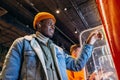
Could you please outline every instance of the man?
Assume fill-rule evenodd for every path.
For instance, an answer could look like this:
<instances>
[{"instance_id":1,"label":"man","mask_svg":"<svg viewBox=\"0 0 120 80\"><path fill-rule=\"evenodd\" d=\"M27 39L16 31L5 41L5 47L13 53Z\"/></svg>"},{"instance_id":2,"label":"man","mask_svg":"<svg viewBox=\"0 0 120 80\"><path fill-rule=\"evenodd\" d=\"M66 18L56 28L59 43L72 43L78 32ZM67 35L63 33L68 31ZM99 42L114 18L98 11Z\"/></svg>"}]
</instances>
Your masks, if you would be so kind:
<instances>
[{"instance_id":1,"label":"man","mask_svg":"<svg viewBox=\"0 0 120 80\"><path fill-rule=\"evenodd\" d=\"M67 70L68 78L68 80L85 80L85 76L84 73L85 75L84 69L84 67L82 70L75 72L76 71ZM75 44L71 46L70 49L70 53L72 57L76 59L80 54L80 45L79 44Z\"/></svg>"},{"instance_id":2,"label":"man","mask_svg":"<svg viewBox=\"0 0 120 80\"><path fill-rule=\"evenodd\" d=\"M7 54L2 72L2 79L5 80L45 80L67 80L66 68L67 69L75 71L78 71L82 69L88 60L91 55L93 48L93 46L92 46L97 39L101 38L100 36L101 34L98 35L97 31L90 35L85 44L82 50L81 56L79 56L79 58L75 60L75 59L66 54L65 53L61 48L56 45L49 39L53 37L53 36L55 28L55 24L56 20L54 16L51 14L47 12L39 12L35 17L33 23L34 29L36 30L36 34L35 34L28 36L23 37L16 40L15 40Z\"/></svg>"}]
</instances>

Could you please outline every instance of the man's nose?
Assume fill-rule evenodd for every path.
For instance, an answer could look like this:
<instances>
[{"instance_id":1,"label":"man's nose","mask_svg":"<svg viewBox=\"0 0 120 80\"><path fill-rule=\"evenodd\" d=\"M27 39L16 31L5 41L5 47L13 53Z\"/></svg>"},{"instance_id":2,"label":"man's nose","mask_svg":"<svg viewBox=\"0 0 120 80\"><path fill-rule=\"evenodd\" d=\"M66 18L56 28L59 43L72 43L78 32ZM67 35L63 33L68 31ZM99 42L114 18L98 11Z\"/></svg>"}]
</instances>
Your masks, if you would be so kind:
<instances>
[{"instance_id":1,"label":"man's nose","mask_svg":"<svg viewBox=\"0 0 120 80\"><path fill-rule=\"evenodd\" d=\"M51 25L51 28L54 29L55 29L55 25Z\"/></svg>"}]
</instances>

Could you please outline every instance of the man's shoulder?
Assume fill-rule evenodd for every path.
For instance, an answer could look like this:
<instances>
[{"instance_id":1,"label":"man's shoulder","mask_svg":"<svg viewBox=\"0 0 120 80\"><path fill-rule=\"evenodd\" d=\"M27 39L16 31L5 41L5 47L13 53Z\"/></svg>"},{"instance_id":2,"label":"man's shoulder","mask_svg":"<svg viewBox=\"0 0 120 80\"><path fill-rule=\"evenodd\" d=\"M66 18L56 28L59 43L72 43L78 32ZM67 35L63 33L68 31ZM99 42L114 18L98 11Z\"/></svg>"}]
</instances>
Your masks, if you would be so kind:
<instances>
[{"instance_id":1,"label":"man's shoulder","mask_svg":"<svg viewBox=\"0 0 120 80\"><path fill-rule=\"evenodd\" d=\"M52 44L57 48L62 49L62 48L54 43Z\"/></svg>"},{"instance_id":2,"label":"man's shoulder","mask_svg":"<svg viewBox=\"0 0 120 80\"><path fill-rule=\"evenodd\" d=\"M27 35L23 37L25 40L31 41L36 35L34 34L30 35Z\"/></svg>"},{"instance_id":3,"label":"man's shoulder","mask_svg":"<svg viewBox=\"0 0 120 80\"><path fill-rule=\"evenodd\" d=\"M33 34L31 35L26 35L22 37L17 38L14 42L23 42L24 40L29 41L31 41L33 39L35 35Z\"/></svg>"},{"instance_id":4,"label":"man's shoulder","mask_svg":"<svg viewBox=\"0 0 120 80\"><path fill-rule=\"evenodd\" d=\"M63 52L63 49L59 46L55 44L54 45L59 52Z\"/></svg>"}]
</instances>

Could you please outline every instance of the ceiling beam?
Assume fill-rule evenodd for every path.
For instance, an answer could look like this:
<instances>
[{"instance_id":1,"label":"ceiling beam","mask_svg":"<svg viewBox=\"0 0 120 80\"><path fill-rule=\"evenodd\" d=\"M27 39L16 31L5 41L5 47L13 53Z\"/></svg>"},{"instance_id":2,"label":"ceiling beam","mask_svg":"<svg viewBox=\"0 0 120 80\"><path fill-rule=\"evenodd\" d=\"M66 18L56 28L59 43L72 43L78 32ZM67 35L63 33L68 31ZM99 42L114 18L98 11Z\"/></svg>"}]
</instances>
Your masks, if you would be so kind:
<instances>
[{"instance_id":1,"label":"ceiling beam","mask_svg":"<svg viewBox=\"0 0 120 80\"><path fill-rule=\"evenodd\" d=\"M76 12L80 18L83 24L86 29L89 28L88 22L86 21L81 11L80 12L80 8L79 10L78 7L76 3L75 4L75 0L69 0Z\"/></svg>"}]
</instances>

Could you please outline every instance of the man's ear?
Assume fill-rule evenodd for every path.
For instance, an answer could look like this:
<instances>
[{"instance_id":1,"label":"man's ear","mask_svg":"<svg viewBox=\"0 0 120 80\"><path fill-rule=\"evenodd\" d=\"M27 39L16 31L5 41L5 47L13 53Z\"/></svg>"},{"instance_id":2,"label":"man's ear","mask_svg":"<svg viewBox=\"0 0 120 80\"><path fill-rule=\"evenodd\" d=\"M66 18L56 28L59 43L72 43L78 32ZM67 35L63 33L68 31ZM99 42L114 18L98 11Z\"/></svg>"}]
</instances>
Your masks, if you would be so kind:
<instances>
[{"instance_id":1,"label":"man's ear","mask_svg":"<svg viewBox=\"0 0 120 80\"><path fill-rule=\"evenodd\" d=\"M40 30L41 26L41 23L40 22L36 24L36 30Z\"/></svg>"}]
</instances>

